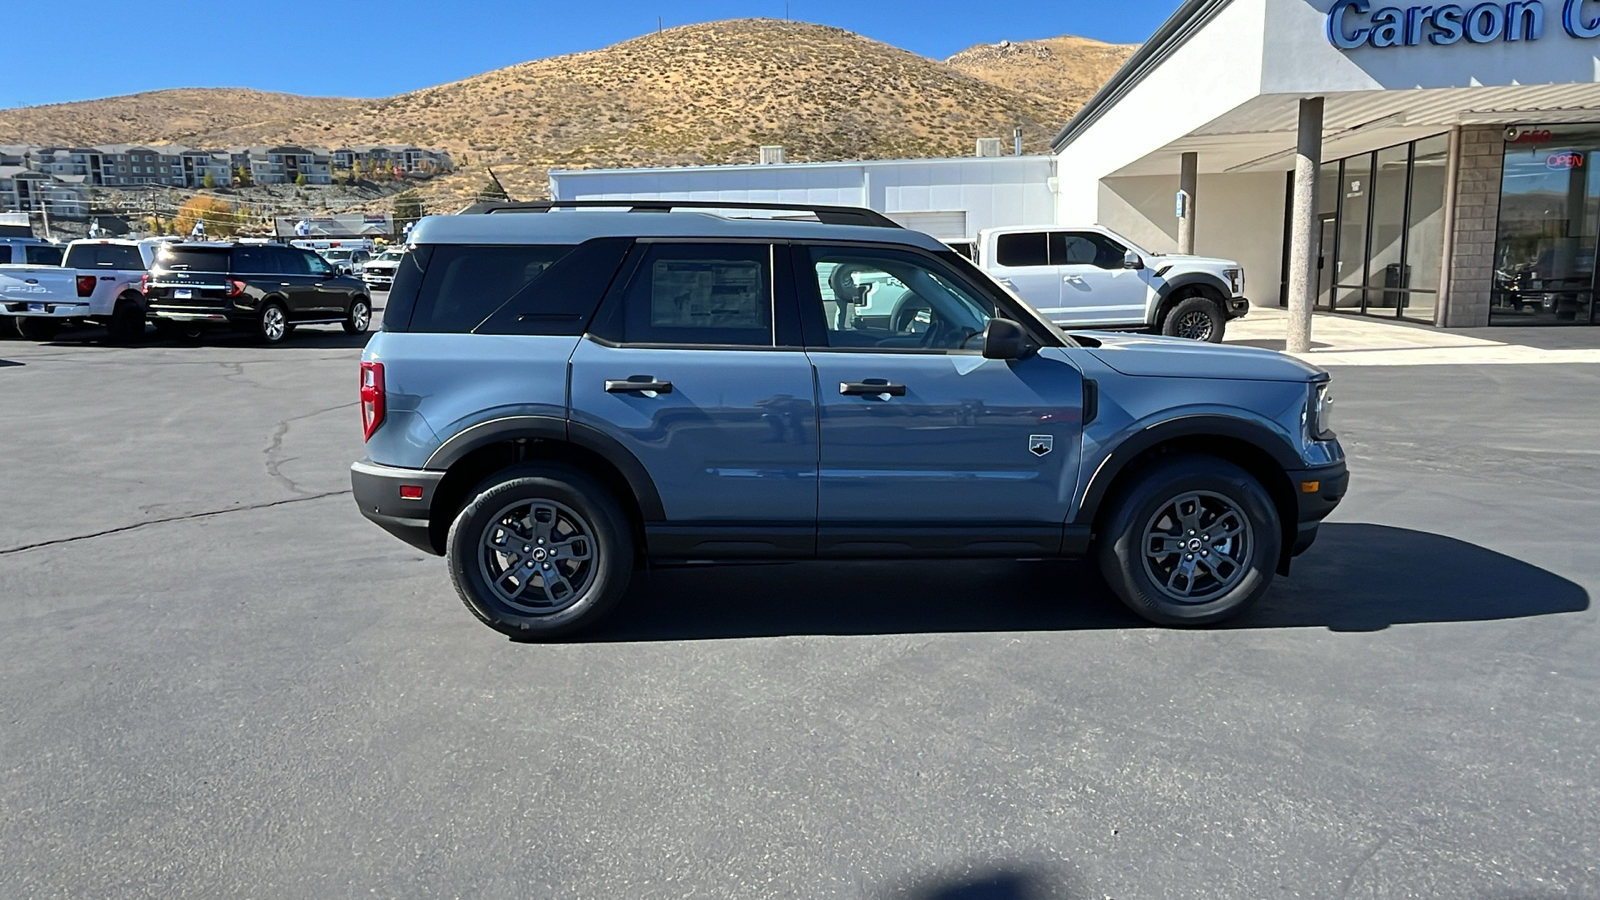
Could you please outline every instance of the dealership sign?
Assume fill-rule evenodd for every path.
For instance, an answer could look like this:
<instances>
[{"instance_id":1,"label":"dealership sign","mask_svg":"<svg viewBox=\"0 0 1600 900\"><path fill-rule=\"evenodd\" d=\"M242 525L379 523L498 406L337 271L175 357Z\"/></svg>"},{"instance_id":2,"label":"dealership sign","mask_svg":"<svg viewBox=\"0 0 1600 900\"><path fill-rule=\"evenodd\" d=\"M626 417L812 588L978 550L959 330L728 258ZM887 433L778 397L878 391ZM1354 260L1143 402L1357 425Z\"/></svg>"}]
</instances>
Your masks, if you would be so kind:
<instances>
[{"instance_id":1,"label":"dealership sign","mask_svg":"<svg viewBox=\"0 0 1600 900\"><path fill-rule=\"evenodd\" d=\"M1484 2L1473 5L1447 3L1439 6L1383 7L1374 10L1369 0L1337 0L1327 13L1326 34L1330 43L1341 51L1367 46L1382 48L1428 44L1445 47L1463 41L1480 44L1495 42L1537 41L1544 35L1545 8L1541 0L1515 0L1505 3ZM1600 37L1600 0L1563 0L1560 18L1561 26L1571 37L1585 39Z\"/></svg>"}]
</instances>

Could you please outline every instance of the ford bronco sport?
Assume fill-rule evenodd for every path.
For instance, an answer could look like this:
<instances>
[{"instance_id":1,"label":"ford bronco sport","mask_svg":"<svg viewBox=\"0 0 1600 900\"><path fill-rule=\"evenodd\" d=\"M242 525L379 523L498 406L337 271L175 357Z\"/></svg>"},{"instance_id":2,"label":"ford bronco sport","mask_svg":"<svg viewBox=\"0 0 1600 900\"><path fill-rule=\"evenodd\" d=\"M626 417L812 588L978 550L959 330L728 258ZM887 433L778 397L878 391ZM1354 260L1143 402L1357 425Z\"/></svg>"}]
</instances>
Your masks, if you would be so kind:
<instances>
[{"instance_id":1,"label":"ford bronco sport","mask_svg":"<svg viewBox=\"0 0 1600 900\"><path fill-rule=\"evenodd\" d=\"M352 467L354 497L364 515L413 546L445 557L460 599L484 624L517 638L552 638L593 622L622 596L636 567L647 561L1093 556L1113 591L1136 612L1163 625L1206 624L1242 613L1311 541L1348 482L1343 450L1331 431L1327 373L1281 353L1160 337L1064 333L935 239L858 208L760 206L764 211L807 211L816 221L737 217L744 204L597 201L477 204L459 215L422 218L400 263L381 329L362 354L360 393L367 457Z\"/></svg>"}]
</instances>

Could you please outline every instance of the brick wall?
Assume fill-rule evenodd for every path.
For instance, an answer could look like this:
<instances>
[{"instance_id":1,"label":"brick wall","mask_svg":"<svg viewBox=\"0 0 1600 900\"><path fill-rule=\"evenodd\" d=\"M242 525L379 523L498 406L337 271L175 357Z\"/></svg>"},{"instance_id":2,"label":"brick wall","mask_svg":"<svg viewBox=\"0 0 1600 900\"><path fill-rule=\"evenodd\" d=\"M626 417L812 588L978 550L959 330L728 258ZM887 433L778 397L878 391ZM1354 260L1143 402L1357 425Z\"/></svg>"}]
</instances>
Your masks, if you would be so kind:
<instances>
[{"instance_id":1,"label":"brick wall","mask_svg":"<svg viewBox=\"0 0 1600 900\"><path fill-rule=\"evenodd\" d=\"M1444 324L1450 327L1485 326L1488 322L1504 152L1504 126L1463 126L1460 133L1460 161L1456 185L1453 248Z\"/></svg>"}]
</instances>

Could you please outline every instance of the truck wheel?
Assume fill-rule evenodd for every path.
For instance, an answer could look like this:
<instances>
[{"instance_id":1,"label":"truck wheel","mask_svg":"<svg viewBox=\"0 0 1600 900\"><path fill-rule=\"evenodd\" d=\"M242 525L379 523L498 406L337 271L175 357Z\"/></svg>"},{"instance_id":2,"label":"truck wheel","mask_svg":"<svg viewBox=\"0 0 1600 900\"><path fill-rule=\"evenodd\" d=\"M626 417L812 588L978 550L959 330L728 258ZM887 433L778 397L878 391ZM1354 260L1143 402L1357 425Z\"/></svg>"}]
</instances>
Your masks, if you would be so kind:
<instances>
[{"instance_id":1,"label":"truck wheel","mask_svg":"<svg viewBox=\"0 0 1600 900\"><path fill-rule=\"evenodd\" d=\"M1236 616L1254 604L1269 587L1282 544L1278 513L1264 489L1250 474L1229 462L1210 456L1187 454L1165 460L1144 471L1111 510L1098 547L1099 567L1109 586L1130 609L1152 622L1165 625L1206 625Z\"/></svg>"},{"instance_id":2,"label":"truck wheel","mask_svg":"<svg viewBox=\"0 0 1600 900\"><path fill-rule=\"evenodd\" d=\"M61 331L61 324L59 320L47 317L25 316L15 318L17 331L22 338L38 342L46 342L52 340Z\"/></svg>"},{"instance_id":3,"label":"truck wheel","mask_svg":"<svg viewBox=\"0 0 1600 900\"><path fill-rule=\"evenodd\" d=\"M1226 320L1218 304L1203 296L1191 296L1180 301L1169 312L1162 324L1162 331L1164 335L1218 343L1222 343Z\"/></svg>"},{"instance_id":4,"label":"truck wheel","mask_svg":"<svg viewBox=\"0 0 1600 900\"><path fill-rule=\"evenodd\" d=\"M255 337L263 343L276 345L283 342L291 330L286 311L282 304L274 302L264 304L257 316L254 331Z\"/></svg>"},{"instance_id":5,"label":"truck wheel","mask_svg":"<svg viewBox=\"0 0 1600 900\"><path fill-rule=\"evenodd\" d=\"M350 305L346 319L343 324L344 331L348 334L359 334L364 333L369 329L371 318L371 304L365 297L357 297Z\"/></svg>"},{"instance_id":6,"label":"truck wheel","mask_svg":"<svg viewBox=\"0 0 1600 900\"><path fill-rule=\"evenodd\" d=\"M110 342L120 344L134 343L142 339L145 334L146 316L145 311L139 302L131 298L125 298L117 302L107 328L107 337Z\"/></svg>"},{"instance_id":7,"label":"truck wheel","mask_svg":"<svg viewBox=\"0 0 1600 900\"><path fill-rule=\"evenodd\" d=\"M626 515L608 489L578 469L558 464L522 466L500 473L484 483L456 517L448 533L446 555L453 582L466 608L488 626L516 639L539 640L561 636L593 623L612 607L628 589L634 558L633 537Z\"/></svg>"}]
</instances>

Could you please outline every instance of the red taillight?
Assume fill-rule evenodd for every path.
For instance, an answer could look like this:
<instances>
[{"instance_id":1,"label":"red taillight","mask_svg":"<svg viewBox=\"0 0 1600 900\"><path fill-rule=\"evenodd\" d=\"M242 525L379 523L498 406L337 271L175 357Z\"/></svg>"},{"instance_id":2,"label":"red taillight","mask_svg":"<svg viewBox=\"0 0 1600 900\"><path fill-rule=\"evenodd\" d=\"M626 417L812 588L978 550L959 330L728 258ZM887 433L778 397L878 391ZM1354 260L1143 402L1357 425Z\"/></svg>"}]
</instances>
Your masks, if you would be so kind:
<instances>
[{"instance_id":1,"label":"red taillight","mask_svg":"<svg viewBox=\"0 0 1600 900\"><path fill-rule=\"evenodd\" d=\"M141 294L148 294L149 282L149 274L141 275L139 289Z\"/></svg>"},{"instance_id":2,"label":"red taillight","mask_svg":"<svg viewBox=\"0 0 1600 900\"><path fill-rule=\"evenodd\" d=\"M382 363L374 362L361 362L360 400L364 435L364 441L369 439L382 423L385 416L385 390L384 367Z\"/></svg>"},{"instance_id":3,"label":"red taillight","mask_svg":"<svg viewBox=\"0 0 1600 900\"><path fill-rule=\"evenodd\" d=\"M245 292L246 285L243 281L235 280L227 280L226 296L231 298L239 296Z\"/></svg>"},{"instance_id":4,"label":"red taillight","mask_svg":"<svg viewBox=\"0 0 1600 900\"><path fill-rule=\"evenodd\" d=\"M78 297L88 297L93 294L97 280L97 276L90 274L76 276L76 288Z\"/></svg>"}]
</instances>

